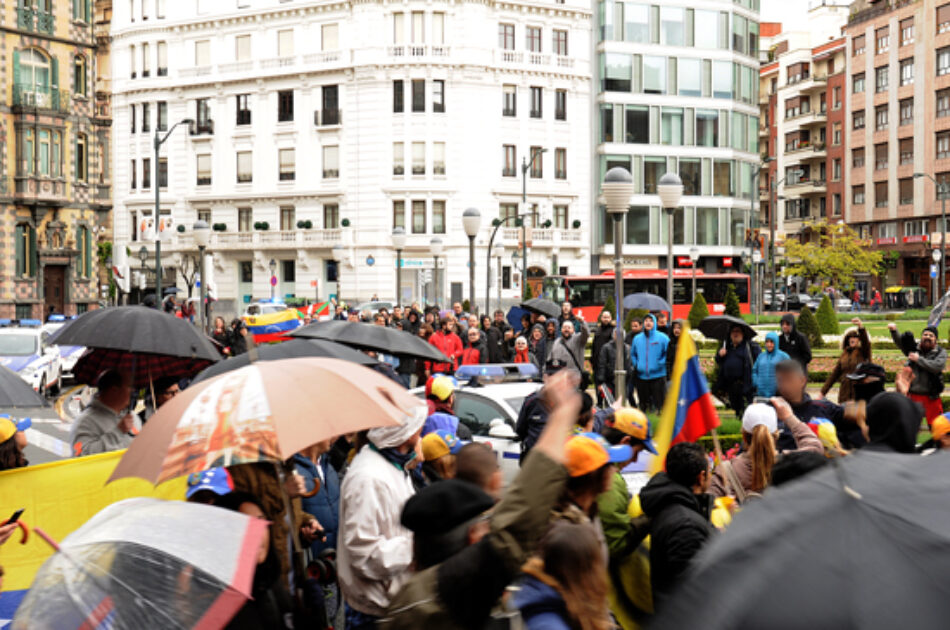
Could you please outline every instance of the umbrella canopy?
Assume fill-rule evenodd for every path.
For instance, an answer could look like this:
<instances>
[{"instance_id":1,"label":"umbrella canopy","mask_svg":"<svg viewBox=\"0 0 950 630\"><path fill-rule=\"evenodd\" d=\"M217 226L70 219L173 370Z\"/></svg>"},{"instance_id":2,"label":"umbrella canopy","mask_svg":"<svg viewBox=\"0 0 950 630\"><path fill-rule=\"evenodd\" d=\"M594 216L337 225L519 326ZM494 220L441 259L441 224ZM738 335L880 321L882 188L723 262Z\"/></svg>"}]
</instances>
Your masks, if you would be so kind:
<instances>
[{"instance_id":1,"label":"umbrella canopy","mask_svg":"<svg viewBox=\"0 0 950 630\"><path fill-rule=\"evenodd\" d=\"M522 326L521 319L523 315L530 314L528 310L518 306L512 306L509 310L506 316L506 320L515 332L522 331Z\"/></svg>"},{"instance_id":2,"label":"umbrella canopy","mask_svg":"<svg viewBox=\"0 0 950 630\"><path fill-rule=\"evenodd\" d=\"M943 295L933 307L927 321L927 326L939 326L950 304L950 291L949 291Z\"/></svg>"},{"instance_id":3,"label":"umbrella canopy","mask_svg":"<svg viewBox=\"0 0 950 630\"><path fill-rule=\"evenodd\" d=\"M314 443L346 433L378 427L403 425L408 417L426 413L426 407L399 385L370 369L347 361L325 358L296 358L258 362L189 387L159 408L132 443L110 478L139 477L155 483L214 467L262 461L282 461Z\"/></svg>"},{"instance_id":4,"label":"umbrella canopy","mask_svg":"<svg viewBox=\"0 0 950 630\"><path fill-rule=\"evenodd\" d=\"M151 382L167 377L178 379L189 378L214 363L206 359L126 352L120 350L102 349L88 349L82 357L77 361L73 371L75 382L94 386L100 374L106 369L116 369L125 374L130 375L131 386L135 389L147 387Z\"/></svg>"},{"instance_id":5,"label":"umbrella canopy","mask_svg":"<svg viewBox=\"0 0 950 630\"><path fill-rule=\"evenodd\" d=\"M33 390L32 386L23 380L19 375L8 368L0 365L0 408L40 408L48 406L46 400Z\"/></svg>"},{"instance_id":6,"label":"umbrella canopy","mask_svg":"<svg viewBox=\"0 0 950 630\"><path fill-rule=\"evenodd\" d=\"M268 344L257 347L258 361L268 361L292 358L315 357L322 357L338 359L355 363L369 367L377 364L378 360L358 351L338 343L323 340L311 339L293 339L279 344ZM251 363L249 353L244 353L234 357L214 364L205 369L194 378L191 386L214 377L246 366Z\"/></svg>"},{"instance_id":7,"label":"umbrella canopy","mask_svg":"<svg viewBox=\"0 0 950 630\"><path fill-rule=\"evenodd\" d=\"M144 498L136 498L117 502L103 509L62 542L57 552L44 563L16 613L11 628L127 628L150 629L208 627L224 627L250 596L259 546L267 534L267 522L236 512L200 504Z\"/></svg>"},{"instance_id":8,"label":"umbrella canopy","mask_svg":"<svg viewBox=\"0 0 950 630\"><path fill-rule=\"evenodd\" d=\"M950 456L924 457L863 452L840 461L841 470L827 469L767 493L764 499L745 507L725 533L715 538L697 559L681 590L672 598L651 628L668 629L701 627L708 630L731 628L860 628L864 630L906 627L925 629L947 627L946 604L949 588L943 576L950 575L950 531L947 522L950 488L945 482L950 468ZM808 585L795 596L787 589L793 585Z\"/></svg>"},{"instance_id":9,"label":"umbrella canopy","mask_svg":"<svg viewBox=\"0 0 950 630\"><path fill-rule=\"evenodd\" d=\"M167 296L169 295L173 295L177 294L181 292L181 290L176 287L169 287L164 289L163 294Z\"/></svg>"},{"instance_id":10,"label":"umbrella canopy","mask_svg":"<svg viewBox=\"0 0 950 630\"><path fill-rule=\"evenodd\" d=\"M297 328L288 334L292 337L329 340L352 347L400 356L407 356L434 362L443 363L449 362L448 358L434 346L409 333L386 327L346 321L333 320L324 322L317 322Z\"/></svg>"},{"instance_id":11,"label":"umbrella canopy","mask_svg":"<svg viewBox=\"0 0 950 630\"><path fill-rule=\"evenodd\" d=\"M650 293L641 292L631 294L624 297L623 302L623 309L630 310L640 309L652 312L664 312L671 313L672 311L668 302L661 297Z\"/></svg>"},{"instance_id":12,"label":"umbrella canopy","mask_svg":"<svg viewBox=\"0 0 950 630\"><path fill-rule=\"evenodd\" d=\"M555 318L559 317L561 313L561 309L557 304L550 300L543 298L533 298L521 303L520 307L532 313L544 315L549 318Z\"/></svg>"},{"instance_id":13,"label":"umbrella canopy","mask_svg":"<svg viewBox=\"0 0 950 630\"><path fill-rule=\"evenodd\" d=\"M742 319L727 315L720 315L718 316L708 316L701 321L699 327L700 332L706 337L725 341L729 339L731 330L735 327L741 327L745 339L752 339L756 334L753 328Z\"/></svg>"}]
</instances>

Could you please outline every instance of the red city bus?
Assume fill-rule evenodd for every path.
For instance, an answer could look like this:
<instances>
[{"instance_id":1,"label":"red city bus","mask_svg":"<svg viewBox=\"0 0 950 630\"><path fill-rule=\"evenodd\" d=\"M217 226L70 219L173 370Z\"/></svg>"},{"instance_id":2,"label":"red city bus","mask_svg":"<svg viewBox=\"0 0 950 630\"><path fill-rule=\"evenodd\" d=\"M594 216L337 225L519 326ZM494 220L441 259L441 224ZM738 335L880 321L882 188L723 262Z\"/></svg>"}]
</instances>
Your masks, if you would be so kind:
<instances>
[{"instance_id":1,"label":"red city bus","mask_svg":"<svg viewBox=\"0 0 950 630\"><path fill-rule=\"evenodd\" d=\"M569 299L575 313L581 312L586 322L594 322L602 310L608 297L614 294L614 274L612 271L600 275L586 276L549 276L544 278L542 286L544 297L559 303ZM724 310L724 301L728 285L733 286L738 298L741 313L750 313L749 287L750 282L748 274L730 273L709 274L696 270L696 291L702 293L707 303L710 314L722 314ZM624 270L623 295L642 292L649 293L667 298L667 270L650 269L646 270ZM687 318L693 301L692 288L692 269L674 269L674 291L673 318Z\"/></svg>"}]
</instances>

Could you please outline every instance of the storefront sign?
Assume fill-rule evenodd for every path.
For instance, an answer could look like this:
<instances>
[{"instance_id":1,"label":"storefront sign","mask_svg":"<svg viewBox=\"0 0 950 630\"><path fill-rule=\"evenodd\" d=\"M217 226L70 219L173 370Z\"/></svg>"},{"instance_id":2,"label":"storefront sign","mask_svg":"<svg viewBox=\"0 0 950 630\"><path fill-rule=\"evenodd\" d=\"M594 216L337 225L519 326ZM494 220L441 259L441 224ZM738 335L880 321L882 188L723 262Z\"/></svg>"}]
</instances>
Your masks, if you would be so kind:
<instances>
[{"instance_id":1,"label":"storefront sign","mask_svg":"<svg viewBox=\"0 0 950 630\"><path fill-rule=\"evenodd\" d=\"M680 256L676 258L676 262L677 266L682 267L692 267L693 264L691 259L687 256Z\"/></svg>"},{"instance_id":2,"label":"storefront sign","mask_svg":"<svg viewBox=\"0 0 950 630\"><path fill-rule=\"evenodd\" d=\"M928 240L928 235L924 234L920 235L907 236L903 237L903 243L926 243Z\"/></svg>"},{"instance_id":3,"label":"storefront sign","mask_svg":"<svg viewBox=\"0 0 950 630\"><path fill-rule=\"evenodd\" d=\"M723 257L722 260L722 266L730 268L733 267L733 257Z\"/></svg>"},{"instance_id":4,"label":"storefront sign","mask_svg":"<svg viewBox=\"0 0 950 630\"><path fill-rule=\"evenodd\" d=\"M892 245L897 244L897 237L887 237L885 238L878 238L876 242L877 245Z\"/></svg>"},{"instance_id":5,"label":"storefront sign","mask_svg":"<svg viewBox=\"0 0 950 630\"><path fill-rule=\"evenodd\" d=\"M638 257L624 256L622 263L624 269L658 269L658 261L657 257ZM613 268L613 256L602 255L600 258L600 268L603 270L608 270Z\"/></svg>"}]
</instances>

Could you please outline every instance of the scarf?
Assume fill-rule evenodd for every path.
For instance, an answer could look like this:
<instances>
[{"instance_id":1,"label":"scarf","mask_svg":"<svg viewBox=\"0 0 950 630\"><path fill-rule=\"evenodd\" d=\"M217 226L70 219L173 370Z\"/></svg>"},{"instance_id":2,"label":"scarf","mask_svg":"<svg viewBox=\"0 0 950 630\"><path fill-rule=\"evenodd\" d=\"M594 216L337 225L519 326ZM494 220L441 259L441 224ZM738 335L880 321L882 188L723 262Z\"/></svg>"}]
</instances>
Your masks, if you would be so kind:
<instances>
[{"instance_id":1,"label":"scarf","mask_svg":"<svg viewBox=\"0 0 950 630\"><path fill-rule=\"evenodd\" d=\"M407 466L416 456L415 450L411 450L404 454L399 452L394 448L386 448L380 449L370 442L369 446L375 451L401 471L407 472Z\"/></svg>"},{"instance_id":2,"label":"scarf","mask_svg":"<svg viewBox=\"0 0 950 630\"><path fill-rule=\"evenodd\" d=\"M529 356L529 351L527 348L521 351L516 351L514 359L514 363L531 363Z\"/></svg>"}]
</instances>

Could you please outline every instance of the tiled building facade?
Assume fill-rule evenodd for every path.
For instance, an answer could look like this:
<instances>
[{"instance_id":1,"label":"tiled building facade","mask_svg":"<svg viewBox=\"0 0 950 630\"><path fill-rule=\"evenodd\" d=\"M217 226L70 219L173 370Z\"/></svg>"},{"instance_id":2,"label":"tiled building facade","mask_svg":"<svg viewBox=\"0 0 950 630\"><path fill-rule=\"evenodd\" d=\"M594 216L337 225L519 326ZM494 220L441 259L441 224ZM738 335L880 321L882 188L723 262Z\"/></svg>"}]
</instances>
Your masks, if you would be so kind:
<instances>
[{"instance_id":1,"label":"tiled building facade","mask_svg":"<svg viewBox=\"0 0 950 630\"><path fill-rule=\"evenodd\" d=\"M111 210L109 159L110 145L110 113L95 97L99 90L96 63L98 45L108 45L108 37L95 38L93 0L32 2L24 1L0 4L0 79L5 87L4 103L0 108L0 222L0 318L42 318L52 312L72 315L96 306L100 298L97 249Z\"/></svg>"}]
</instances>

